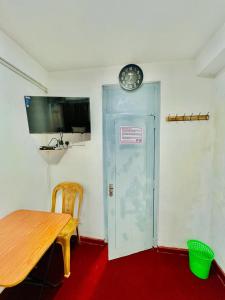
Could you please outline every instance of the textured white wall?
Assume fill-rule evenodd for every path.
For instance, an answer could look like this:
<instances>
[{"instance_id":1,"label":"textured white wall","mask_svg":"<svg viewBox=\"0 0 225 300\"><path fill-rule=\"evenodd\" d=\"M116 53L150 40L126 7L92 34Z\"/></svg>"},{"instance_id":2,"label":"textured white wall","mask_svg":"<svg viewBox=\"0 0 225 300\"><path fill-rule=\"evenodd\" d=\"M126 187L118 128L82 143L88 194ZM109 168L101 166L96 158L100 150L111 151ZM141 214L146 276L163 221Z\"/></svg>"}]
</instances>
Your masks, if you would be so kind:
<instances>
[{"instance_id":1,"label":"textured white wall","mask_svg":"<svg viewBox=\"0 0 225 300\"><path fill-rule=\"evenodd\" d=\"M0 136L0 147L1 151L0 160L0 217L14 210L23 208L32 209L45 209L48 207L47 202L50 201L48 193L48 180L47 165L40 156L37 150L34 142L29 133L24 102L24 95L39 95L43 93L40 90L27 81L15 74L4 66L0 65ZM0 55L31 75L44 83L47 81L47 74L42 67L34 61L16 44L0 31Z\"/></svg>"},{"instance_id":2,"label":"textured white wall","mask_svg":"<svg viewBox=\"0 0 225 300\"><path fill-rule=\"evenodd\" d=\"M159 214L159 245L185 247L187 238L197 238L210 242L210 224L211 204L210 200L212 156L212 120L204 122L166 123L165 118L168 113L186 114L199 112L206 113L211 111L212 89L212 80L195 77L195 68L192 62L146 64L142 65L146 82L153 81L161 81L161 122L160 153L160 179ZM92 134L91 141L86 143L83 147L75 146L66 153L59 164L50 167L51 187L63 180L75 180L85 185L85 197L81 220L81 234L94 237L103 238L104 234L102 181L103 183L102 165L102 85L118 83L118 73L122 66L109 68L83 70L79 71L53 72L49 73L49 94L61 96L90 96L91 106Z\"/></svg>"},{"instance_id":3,"label":"textured white wall","mask_svg":"<svg viewBox=\"0 0 225 300\"><path fill-rule=\"evenodd\" d=\"M225 225L225 73L221 73L215 80L215 95L214 99L215 119L214 126L215 126L214 149L214 159L213 163L214 167L214 172L212 175L213 187L212 200L213 204L212 217L212 239L213 247L216 253L216 259L225 272L225 239L224 235Z\"/></svg>"}]
</instances>

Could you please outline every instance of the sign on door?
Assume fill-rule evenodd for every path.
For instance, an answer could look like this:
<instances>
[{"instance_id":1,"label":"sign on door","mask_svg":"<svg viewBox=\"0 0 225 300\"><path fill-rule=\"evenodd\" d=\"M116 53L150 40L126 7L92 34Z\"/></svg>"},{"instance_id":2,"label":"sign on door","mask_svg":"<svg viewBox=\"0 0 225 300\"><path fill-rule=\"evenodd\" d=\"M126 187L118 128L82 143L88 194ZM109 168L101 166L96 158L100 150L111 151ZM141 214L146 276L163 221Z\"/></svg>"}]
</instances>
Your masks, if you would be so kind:
<instances>
[{"instance_id":1,"label":"sign on door","mask_svg":"<svg viewBox=\"0 0 225 300\"><path fill-rule=\"evenodd\" d=\"M142 144L143 142L143 128L138 127L126 126L120 126L120 144Z\"/></svg>"}]
</instances>

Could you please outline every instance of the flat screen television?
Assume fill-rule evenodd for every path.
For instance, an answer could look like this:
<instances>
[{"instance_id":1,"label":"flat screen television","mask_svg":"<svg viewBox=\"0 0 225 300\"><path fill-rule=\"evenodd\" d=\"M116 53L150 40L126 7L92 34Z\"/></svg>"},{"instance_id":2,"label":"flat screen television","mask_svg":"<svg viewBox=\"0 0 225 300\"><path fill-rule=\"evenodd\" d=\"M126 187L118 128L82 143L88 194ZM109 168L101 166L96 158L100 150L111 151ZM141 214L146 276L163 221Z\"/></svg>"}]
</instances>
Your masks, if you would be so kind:
<instances>
[{"instance_id":1,"label":"flat screen television","mask_svg":"<svg viewBox=\"0 0 225 300\"><path fill-rule=\"evenodd\" d=\"M91 133L90 116L90 107L89 98L71 97L58 97L36 96L24 96L27 115L28 124L30 133L55 133L59 132L68 133Z\"/></svg>"}]
</instances>

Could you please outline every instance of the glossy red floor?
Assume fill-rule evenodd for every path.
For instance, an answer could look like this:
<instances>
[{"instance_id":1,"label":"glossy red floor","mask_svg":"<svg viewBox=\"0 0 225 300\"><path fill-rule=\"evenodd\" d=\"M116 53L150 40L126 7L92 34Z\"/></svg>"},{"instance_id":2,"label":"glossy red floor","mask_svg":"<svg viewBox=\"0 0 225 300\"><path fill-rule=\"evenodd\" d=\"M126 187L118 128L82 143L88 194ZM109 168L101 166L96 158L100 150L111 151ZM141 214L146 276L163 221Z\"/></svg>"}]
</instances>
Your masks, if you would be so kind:
<instances>
[{"instance_id":1,"label":"glossy red floor","mask_svg":"<svg viewBox=\"0 0 225 300\"><path fill-rule=\"evenodd\" d=\"M189 270L187 256L175 254L158 253L154 250L146 251L123 258L111 261L107 261L107 247L95 245L81 244L72 247L71 269L72 273L70 279L65 279L62 285L58 288L45 289L41 299L46 300L115 300L172 300L225 300L225 288L220 281L215 273L212 271L209 280L201 280L195 277ZM18 286L4 291L0 298L2 300L34 300L39 299L39 288L22 284ZM62 272L62 262L60 248L57 248L55 252L50 270L51 280L56 279ZM44 267L47 263L43 260L42 264Z\"/></svg>"}]
</instances>

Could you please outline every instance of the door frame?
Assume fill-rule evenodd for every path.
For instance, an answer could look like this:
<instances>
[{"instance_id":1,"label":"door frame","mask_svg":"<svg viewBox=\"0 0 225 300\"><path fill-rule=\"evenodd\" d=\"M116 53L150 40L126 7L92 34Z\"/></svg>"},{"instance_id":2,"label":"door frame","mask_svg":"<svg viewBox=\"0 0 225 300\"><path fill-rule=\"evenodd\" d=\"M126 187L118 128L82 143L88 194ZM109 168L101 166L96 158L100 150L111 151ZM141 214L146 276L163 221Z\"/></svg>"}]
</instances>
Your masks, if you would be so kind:
<instances>
[{"instance_id":1,"label":"door frame","mask_svg":"<svg viewBox=\"0 0 225 300\"><path fill-rule=\"evenodd\" d=\"M157 84L158 86L157 100L159 100L155 102L155 110L154 114L155 120L155 137L154 160L154 187L153 208L153 247L156 247L158 244L158 233L159 211L159 181L160 159L160 118L161 96L161 81L155 81L153 82L145 82L142 84ZM106 125L106 107L105 100L103 96L103 88L109 86L114 87L112 86L118 87L118 84L106 84L102 86L102 132L103 132L102 136L103 140L103 194L104 216L104 240L107 244L108 240L108 205L107 198L108 188L106 178L107 173L106 168L107 168L105 156L106 150L106 129L105 131Z\"/></svg>"}]
</instances>

